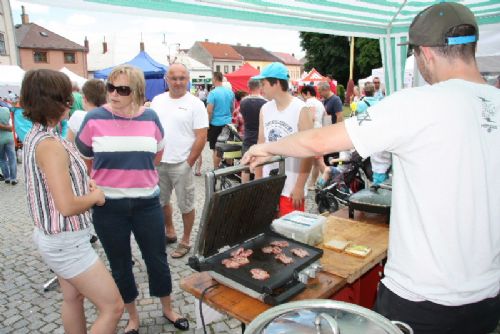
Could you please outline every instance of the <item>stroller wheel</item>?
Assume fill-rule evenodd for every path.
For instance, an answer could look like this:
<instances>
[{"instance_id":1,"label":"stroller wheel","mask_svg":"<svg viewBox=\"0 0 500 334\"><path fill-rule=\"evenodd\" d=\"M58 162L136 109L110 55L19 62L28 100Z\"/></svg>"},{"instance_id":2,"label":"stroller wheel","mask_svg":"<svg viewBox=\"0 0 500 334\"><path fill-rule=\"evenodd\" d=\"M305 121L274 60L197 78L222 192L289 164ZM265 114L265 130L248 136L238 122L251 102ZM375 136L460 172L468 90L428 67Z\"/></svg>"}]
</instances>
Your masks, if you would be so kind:
<instances>
[{"instance_id":1,"label":"stroller wheel","mask_svg":"<svg viewBox=\"0 0 500 334\"><path fill-rule=\"evenodd\" d=\"M315 199L316 204L317 202L319 214L320 213L328 212L332 213L338 210L339 208L339 204L337 200L332 193L331 193L327 191L321 191L316 194Z\"/></svg>"}]
</instances>

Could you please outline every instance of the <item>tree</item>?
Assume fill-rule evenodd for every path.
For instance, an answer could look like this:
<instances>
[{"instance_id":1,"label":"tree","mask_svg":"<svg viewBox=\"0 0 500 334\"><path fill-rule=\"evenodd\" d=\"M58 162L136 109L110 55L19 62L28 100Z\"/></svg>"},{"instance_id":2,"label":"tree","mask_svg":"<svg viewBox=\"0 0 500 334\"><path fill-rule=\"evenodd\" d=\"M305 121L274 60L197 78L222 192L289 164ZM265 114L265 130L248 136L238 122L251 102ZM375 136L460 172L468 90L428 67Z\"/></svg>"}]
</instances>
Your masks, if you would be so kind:
<instances>
[{"instance_id":1,"label":"tree","mask_svg":"<svg viewBox=\"0 0 500 334\"><path fill-rule=\"evenodd\" d=\"M349 78L349 39L344 36L339 36L307 32L300 32L301 46L306 52L306 58L305 69L308 71L314 67L321 73L325 75L330 74L340 83L346 85ZM371 69L381 67L382 63L379 48L379 41L375 39L359 38L355 38L355 60L353 77L355 81L361 78L371 75Z\"/></svg>"}]
</instances>

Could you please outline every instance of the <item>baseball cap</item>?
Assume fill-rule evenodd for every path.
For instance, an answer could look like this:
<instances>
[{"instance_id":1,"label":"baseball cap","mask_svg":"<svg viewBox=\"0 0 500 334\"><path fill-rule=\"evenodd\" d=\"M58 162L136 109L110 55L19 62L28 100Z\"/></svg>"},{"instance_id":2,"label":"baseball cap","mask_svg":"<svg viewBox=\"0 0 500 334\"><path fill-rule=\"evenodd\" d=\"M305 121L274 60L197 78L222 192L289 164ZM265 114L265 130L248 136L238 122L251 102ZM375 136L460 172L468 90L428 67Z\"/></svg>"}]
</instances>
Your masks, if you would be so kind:
<instances>
[{"instance_id":1,"label":"baseball cap","mask_svg":"<svg viewBox=\"0 0 500 334\"><path fill-rule=\"evenodd\" d=\"M409 28L409 38L408 42L397 44L399 45L434 46L443 46L465 44L476 42L479 36L479 31L475 17L471 10L467 7L461 4L452 2L443 2L431 6L420 12L414 19ZM475 34L467 36L446 37L446 34L453 28L460 25L472 25L475 29Z\"/></svg>"},{"instance_id":2,"label":"baseball cap","mask_svg":"<svg viewBox=\"0 0 500 334\"><path fill-rule=\"evenodd\" d=\"M287 80L289 79L289 75L287 67L283 64L279 62L274 62L264 67L259 75L255 76L254 76L250 79L254 79L258 80L268 78L274 78L278 79Z\"/></svg>"}]
</instances>

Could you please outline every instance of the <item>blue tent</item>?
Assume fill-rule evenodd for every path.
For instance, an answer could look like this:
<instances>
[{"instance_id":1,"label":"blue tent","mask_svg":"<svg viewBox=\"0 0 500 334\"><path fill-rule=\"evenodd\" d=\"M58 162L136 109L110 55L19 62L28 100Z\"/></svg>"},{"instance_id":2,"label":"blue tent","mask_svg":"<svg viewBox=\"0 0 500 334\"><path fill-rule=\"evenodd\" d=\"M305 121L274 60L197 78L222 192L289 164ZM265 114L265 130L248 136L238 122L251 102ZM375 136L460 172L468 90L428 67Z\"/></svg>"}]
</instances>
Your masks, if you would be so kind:
<instances>
[{"instance_id":1,"label":"blue tent","mask_svg":"<svg viewBox=\"0 0 500 334\"><path fill-rule=\"evenodd\" d=\"M139 68L143 71L146 81L146 100L152 100L154 96L155 96L166 91L166 83L164 79L164 76L168 69L168 67L157 62L142 50L135 58L125 63ZM94 72L94 77L100 79L107 79L114 67L110 67Z\"/></svg>"}]
</instances>

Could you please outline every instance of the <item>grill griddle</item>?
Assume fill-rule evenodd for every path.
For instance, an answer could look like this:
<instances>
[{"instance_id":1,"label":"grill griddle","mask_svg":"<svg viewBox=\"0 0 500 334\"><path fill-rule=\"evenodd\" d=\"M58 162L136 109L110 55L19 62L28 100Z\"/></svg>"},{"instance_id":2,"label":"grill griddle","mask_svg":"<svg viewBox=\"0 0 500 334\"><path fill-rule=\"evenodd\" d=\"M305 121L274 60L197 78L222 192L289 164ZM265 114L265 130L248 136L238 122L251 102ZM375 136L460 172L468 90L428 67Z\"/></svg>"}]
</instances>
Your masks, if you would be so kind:
<instances>
[{"instance_id":1,"label":"grill griddle","mask_svg":"<svg viewBox=\"0 0 500 334\"><path fill-rule=\"evenodd\" d=\"M226 251L206 259L203 270L211 270L216 272L243 285L260 293L274 294L276 289L286 285L292 280L296 280L298 272L320 258L322 255L322 250L281 236L271 232L261 234L256 237L245 242ZM249 257L250 263L242 266L236 269L232 268L227 268L222 264L222 260L232 257L231 253L240 247L253 250L253 254ZM294 262L287 265L274 258L276 254L266 254L261 251L262 247L269 246L271 242L277 240L287 240L290 246L283 248L283 253L293 258ZM253 279L250 270L254 268L259 268L269 272L270 278L266 280L261 280ZM302 248L309 252L309 256L301 258L290 253L292 248Z\"/></svg>"}]
</instances>

